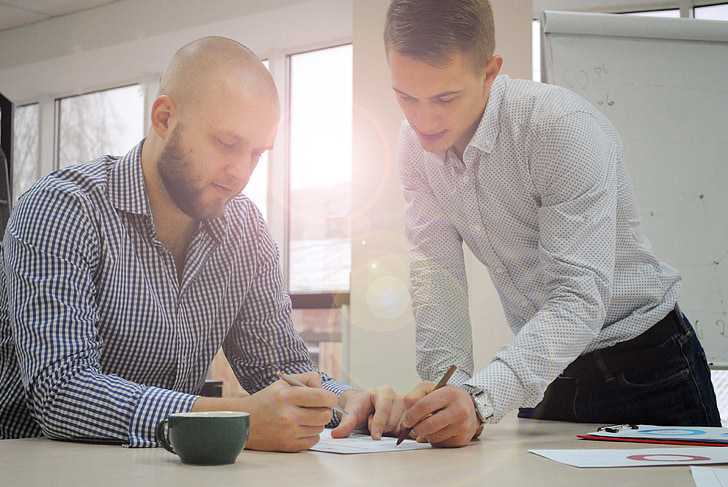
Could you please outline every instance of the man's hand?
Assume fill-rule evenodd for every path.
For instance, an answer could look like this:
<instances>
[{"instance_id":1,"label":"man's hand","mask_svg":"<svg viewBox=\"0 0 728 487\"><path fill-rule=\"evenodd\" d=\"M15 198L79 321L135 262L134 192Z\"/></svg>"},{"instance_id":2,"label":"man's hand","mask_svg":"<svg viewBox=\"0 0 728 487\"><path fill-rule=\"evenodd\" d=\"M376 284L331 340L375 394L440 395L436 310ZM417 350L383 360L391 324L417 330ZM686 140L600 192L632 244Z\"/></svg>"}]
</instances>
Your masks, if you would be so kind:
<instances>
[{"instance_id":1,"label":"man's hand","mask_svg":"<svg viewBox=\"0 0 728 487\"><path fill-rule=\"evenodd\" d=\"M405 408L404 398L396 393L390 386L383 386L371 391L348 390L341 396L340 405L348 414L343 417L338 427L332 431L332 438L344 438L349 436L354 429L366 429L370 432L372 439L378 440L386 433L396 435L399 431L399 423Z\"/></svg>"},{"instance_id":2,"label":"man's hand","mask_svg":"<svg viewBox=\"0 0 728 487\"><path fill-rule=\"evenodd\" d=\"M414 427L411 434L420 442L430 442L433 446L442 447L460 447L469 444L480 428L481 424L477 416L471 395L463 389L449 385L434 391L434 384L427 382L422 382L405 397L405 401L408 408L402 419L402 426L407 427Z\"/></svg>"},{"instance_id":3,"label":"man's hand","mask_svg":"<svg viewBox=\"0 0 728 487\"><path fill-rule=\"evenodd\" d=\"M251 426L246 448L256 450L294 452L308 449L319 441L319 435L331 418L333 408L337 403L338 397L331 392L321 389L320 374L311 372L294 376L309 387L299 387L291 386L280 380L250 396L232 399L222 398L198 398L193 407L193 411L229 409L244 411L251 413Z\"/></svg>"}]
</instances>

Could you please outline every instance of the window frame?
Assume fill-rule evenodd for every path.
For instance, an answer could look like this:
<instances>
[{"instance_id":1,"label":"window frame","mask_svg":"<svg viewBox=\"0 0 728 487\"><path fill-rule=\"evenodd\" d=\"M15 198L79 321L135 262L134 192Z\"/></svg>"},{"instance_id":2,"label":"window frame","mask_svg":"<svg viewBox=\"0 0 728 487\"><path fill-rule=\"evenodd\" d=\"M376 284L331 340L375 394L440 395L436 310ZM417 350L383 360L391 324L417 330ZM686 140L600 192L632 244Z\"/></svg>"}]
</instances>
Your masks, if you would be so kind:
<instances>
[{"instance_id":1,"label":"window frame","mask_svg":"<svg viewBox=\"0 0 728 487\"><path fill-rule=\"evenodd\" d=\"M678 11L678 18L682 18L682 14L679 4L678 6L667 8L656 8L644 10L630 10L614 12L609 13L613 13L625 15L636 14L649 14L657 12L665 12Z\"/></svg>"},{"instance_id":2,"label":"window frame","mask_svg":"<svg viewBox=\"0 0 728 487\"><path fill-rule=\"evenodd\" d=\"M0 197L0 204L4 204L8 206L8 210L12 210L13 194L13 184L12 180L14 159L13 155L14 147L14 133L13 129L14 113L17 105L13 103L0 92L0 110L5 116L0 118L0 147L5 155L7 165L6 169L8 183L6 188L7 194L6 193L7 202Z\"/></svg>"},{"instance_id":3,"label":"window frame","mask_svg":"<svg viewBox=\"0 0 728 487\"><path fill-rule=\"evenodd\" d=\"M40 162L41 140L41 104L38 102L29 102L31 103L14 104L13 115L13 122L15 121L16 111L23 108L34 106L38 106L38 120L36 128L38 132L37 150L38 154L36 161L35 173L38 178L40 177L39 170ZM16 194L16 183L14 179L14 173L16 169L17 161L15 157L13 157L12 164L8 166L9 176L10 198L10 208L13 208L20 194ZM16 150L14 140L16 129L16 127L13 127L13 150Z\"/></svg>"}]
</instances>

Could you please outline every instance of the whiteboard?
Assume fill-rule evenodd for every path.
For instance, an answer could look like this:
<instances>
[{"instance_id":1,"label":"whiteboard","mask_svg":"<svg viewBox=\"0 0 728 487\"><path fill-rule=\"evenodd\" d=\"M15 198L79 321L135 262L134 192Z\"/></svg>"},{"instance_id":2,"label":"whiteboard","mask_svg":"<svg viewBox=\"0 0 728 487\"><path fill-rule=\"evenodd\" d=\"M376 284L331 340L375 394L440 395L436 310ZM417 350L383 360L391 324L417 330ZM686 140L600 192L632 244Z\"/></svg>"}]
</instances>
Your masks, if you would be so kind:
<instances>
[{"instance_id":1,"label":"whiteboard","mask_svg":"<svg viewBox=\"0 0 728 487\"><path fill-rule=\"evenodd\" d=\"M609 118L621 135L625 150L625 164L635 186L644 231L652 243L657 256L679 270L683 278L679 304L696 329L710 363L728 366L728 22L687 19L658 18L545 11L542 18L542 63L545 81L571 89L586 98Z\"/></svg>"}]
</instances>

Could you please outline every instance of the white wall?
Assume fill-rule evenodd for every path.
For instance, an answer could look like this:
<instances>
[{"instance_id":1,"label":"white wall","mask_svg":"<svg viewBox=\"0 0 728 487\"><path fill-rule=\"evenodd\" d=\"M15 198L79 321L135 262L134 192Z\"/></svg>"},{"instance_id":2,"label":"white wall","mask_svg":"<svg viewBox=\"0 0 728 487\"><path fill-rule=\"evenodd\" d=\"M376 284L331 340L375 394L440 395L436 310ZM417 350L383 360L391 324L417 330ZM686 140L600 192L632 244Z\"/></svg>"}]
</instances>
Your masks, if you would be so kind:
<instances>
[{"instance_id":1,"label":"white wall","mask_svg":"<svg viewBox=\"0 0 728 487\"><path fill-rule=\"evenodd\" d=\"M413 318L409 302L407 245L404 233L404 211L395 158L396 142L401 116L391 90L382 40L384 20L389 0L355 0L353 14L354 69L353 170L353 249L350 368L352 381L366 387L388 382L404 393L416 383ZM476 366L485 366L497 349L510 340L511 334L506 325L501 306L486 271L468 251L467 265L471 299L471 316L474 332ZM531 0L492 0L496 22L496 49L505 59L503 71L513 77L531 78Z\"/></svg>"}]
</instances>

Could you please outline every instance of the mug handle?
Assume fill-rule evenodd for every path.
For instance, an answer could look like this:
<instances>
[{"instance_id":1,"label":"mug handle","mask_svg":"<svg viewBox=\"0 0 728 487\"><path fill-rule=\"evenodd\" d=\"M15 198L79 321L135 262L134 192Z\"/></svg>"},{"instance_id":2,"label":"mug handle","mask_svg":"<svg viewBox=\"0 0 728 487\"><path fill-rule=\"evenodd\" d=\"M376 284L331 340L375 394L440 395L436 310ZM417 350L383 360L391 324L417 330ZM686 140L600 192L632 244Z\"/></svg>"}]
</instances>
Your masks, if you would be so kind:
<instances>
[{"instance_id":1,"label":"mug handle","mask_svg":"<svg viewBox=\"0 0 728 487\"><path fill-rule=\"evenodd\" d=\"M165 418L158 423L156 430L156 438L160 445L170 452L176 454L169 441L168 434L169 429L168 422L168 418Z\"/></svg>"}]
</instances>

